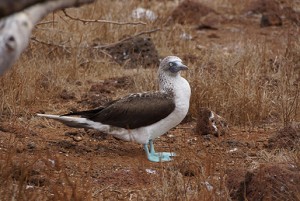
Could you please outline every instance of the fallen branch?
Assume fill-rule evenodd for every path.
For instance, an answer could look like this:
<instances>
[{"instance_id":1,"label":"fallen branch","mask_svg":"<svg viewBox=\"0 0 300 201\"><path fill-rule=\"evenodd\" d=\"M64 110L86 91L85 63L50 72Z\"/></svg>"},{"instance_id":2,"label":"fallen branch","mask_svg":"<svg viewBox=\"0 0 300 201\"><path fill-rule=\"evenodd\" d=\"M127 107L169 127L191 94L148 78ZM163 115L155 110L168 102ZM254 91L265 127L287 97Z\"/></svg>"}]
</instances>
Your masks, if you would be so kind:
<instances>
[{"instance_id":1,"label":"fallen branch","mask_svg":"<svg viewBox=\"0 0 300 201\"><path fill-rule=\"evenodd\" d=\"M73 20L79 21L85 24L88 23L106 23L118 25L147 25L147 23L141 21L135 22L121 22L105 20L93 20L77 18L69 15L66 11L67 10L63 10L64 14L69 18Z\"/></svg>"},{"instance_id":2,"label":"fallen branch","mask_svg":"<svg viewBox=\"0 0 300 201\"><path fill-rule=\"evenodd\" d=\"M45 2L46 0L10 0L1 0L0 3L0 18L13 14L27 8L28 7L38 3Z\"/></svg>"},{"instance_id":3,"label":"fallen branch","mask_svg":"<svg viewBox=\"0 0 300 201\"><path fill-rule=\"evenodd\" d=\"M127 37L121 40L111 44L106 45L96 46L93 48L99 49L111 47L123 42L131 39L141 35L149 34L162 30L159 28L158 28L151 30L147 31L143 31L136 34L132 36Z\"/></svg>"},{"instance_id":4,"label":"fallen branch","mask_svg":"<svg viewBox=\"0 0 300 201\"><path fill-rule=\"evenodd\" d=\"M58 47L63 49L69 53L72 53L68 50L66 49L68 48L73 48L70 46L66 46L65 44L71 41L70 40L70 39L66 41L61 44L56 44L43 41L40 40L34 37L33 37L30 39L36 42L40 43L47 46L51 46Z\"/></svg>"},{"instance_id":5,"label":"fallen branch","mask_svg":"<svg viewBox=\"0 0 300 201\"><path fill-rule=\"evenodd\" d=\"M45 16L50 13L56 10L77 6L89 3L94 2L94 0L55 0L51 1L48 1L44 3L37 4L28 8L23 11L7 17L0 20L0 33L1 31L0 40L0 75L2 75L6 69L10 67L18 58L25 48L27 47L33 27Z\"/></svg>"}]
</instances>

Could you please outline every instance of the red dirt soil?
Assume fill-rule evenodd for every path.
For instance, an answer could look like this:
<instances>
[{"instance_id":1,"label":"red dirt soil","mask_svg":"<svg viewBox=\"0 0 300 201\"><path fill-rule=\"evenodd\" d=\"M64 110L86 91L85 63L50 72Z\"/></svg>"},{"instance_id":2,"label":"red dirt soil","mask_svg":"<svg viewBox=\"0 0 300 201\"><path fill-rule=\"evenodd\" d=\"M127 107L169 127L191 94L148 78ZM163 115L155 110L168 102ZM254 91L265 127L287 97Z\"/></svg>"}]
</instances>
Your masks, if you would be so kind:
<instances>
[{"instance_id":1,"label":"red dirt soil","mask_svg":"<svg viewBox=\"0 0 300 201\"><path fill-rule=\"evenodd\" d=\"M290 164L268 164L262 156L265 152L271 152L279 148L284 150L290 147L275 145L283 143L299 141L299 135L294 135L294 131L288 131L281 135L282 131L277 135L278 125L263 125L258 128L237 127L229 125L230 130L223 136L206 138L195 133L195 120L181 124L161 137L155 140L155 146L158 151L171 151L177 154L173 161L165 163L153 163L148 161L141 145L135 143L122 141L96 131L70 128L50 120L42 120L34 115L38 112L49 112L50 108L31 108L32 114L25 117L20 117L7 121L2 119L0 126L0 195L4 195L3 200L10 199L15 196L21 200L165 200L228 200L231 195L231 200L299 200L300 173L298 167L293 168ZM76 97L73 92L63 89L59 98L50 101L56 108L60 108L66 112L97 107L123 92L133 83L129 77L110 78L98 83L89 83L90 90ZM290 21L284 20L282 29L278 28L260 28L259 21L245 18L240 20L235 19L225 24L218 24L218 29L207 30L199 34L196 29L192 34L196 43L209 45L214 44L225 45L242 32L235 32L231 29L241 30L245 34L250 33L262 38L266 38L266 42L278 43L274 38L286 35L285 28L290 25ZM186 58L195 66L202 60L192 54L186 54ZM45 78L40 80L40 85L46 89L50 80ZM14 186L19 186L20 195L13 195L16 191ZM298 37L298 33L292 33L291 37ZM299 148L299 143L292 146ZM190 5L185 7L193 9ZM246 188L241 187L244 183Z\"/></svg>"}]
</instances>

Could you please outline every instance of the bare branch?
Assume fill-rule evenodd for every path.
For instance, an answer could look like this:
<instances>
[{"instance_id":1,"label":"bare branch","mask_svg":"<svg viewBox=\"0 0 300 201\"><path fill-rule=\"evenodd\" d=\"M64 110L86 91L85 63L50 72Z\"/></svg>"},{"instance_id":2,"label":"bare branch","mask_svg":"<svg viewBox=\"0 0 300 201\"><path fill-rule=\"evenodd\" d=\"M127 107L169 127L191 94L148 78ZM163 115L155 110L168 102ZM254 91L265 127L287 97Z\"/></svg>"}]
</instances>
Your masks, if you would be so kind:
<instances>
[{"instance_id":1,"label":"bare branch","mask_svg":"<svg viewBox=\"0 0 300 201\"><path fill-rule=\"evenodd\" d=\"M51 24L55 24L59 22L55 21L51 20L52 21L46 21L37 23L36 26L40 25Z\"/></svg>"},{"instance_id":2,"label":"bare branch","mask_svg":"<svg viewBox=\"0 0 300 201\"><path fill-rule=\"evenodd\" d=\"M35 4L40 3L46 1L46 0L10 0L1 0L0 3L0 18L10 15L23 10L24 9Z\"/></svg>"},{"instance_id":3,"label":"bare branch","mask_svg":"<svg viewBox=\"0 0 300 201\"><path fill-rule=\"evenodd\" d=\"M99 49L111 47L123 42L129 40L133 38L141 35L149 34L162 30L159 28L158 28L151 30L147 31L143 31L131 36L125 38L121 40L111 44L106 45L96 46L93 48L99 48Z\"/></svg>"},{"instance_id":4,"label":"bare branch","mask_svg":"<svg viewBox=\"0 0 300 201\"><path fill-rule=\"evenodd\" d=\"M38 4L29 8L23 11L28 15L31 20L33 24L35 24L39 21L45 16L49 13L53 12L54 11L71 7L78 6L83 5L81 4L86 4L94 2L96 0L58 0L54 1L49 1L43 4Z\"/></svg>"},{"instance_id":5,"label":"bare branch","mask_svg":"<svg viewBox=\"0 0 300 201\"><path fill-rule=\"evenodd\" d=\"M82 19L70 16L66 11L67 10L63 10L64 14L69 18L73 20L75 20L79 21L83 23L106 23L120 25L147 25L147 23L141 21L135 22L121 22L105 20L96 20Z\"/></svg>"},{"instance_id":6,"label":"bare branch","mask_svg":"<svg viewBox=\"0 0 300 201\"><path fill-rule=\"evenodd\" d=\"M77 6L89 3L94 2L94 0L55 0L49 1L35 5L26 9L22 12L17 13L7 17L0 20L0 75L2 75L6 69L10 67L16 60L27 46L28 44L33 27L46 15L56 10L71 7Z\"/></svg>"},{"instance_id":7,"label":"bare branch","mask_svg":"<svg viewBox=\"0 0 300 201\"><path fill-rule=\"evenodd\" d=\"M68 48L73 48L64 44L66 44L66 43L70 42L70 39L66 41L61 44L56 44L43 41L40 40L34 37L33 37L30 39L36 42L40 43L47 46L51 46L58 47L63 49L69 53L72 53L68 50L66 49Z\"/></svg>"}]
</instances>

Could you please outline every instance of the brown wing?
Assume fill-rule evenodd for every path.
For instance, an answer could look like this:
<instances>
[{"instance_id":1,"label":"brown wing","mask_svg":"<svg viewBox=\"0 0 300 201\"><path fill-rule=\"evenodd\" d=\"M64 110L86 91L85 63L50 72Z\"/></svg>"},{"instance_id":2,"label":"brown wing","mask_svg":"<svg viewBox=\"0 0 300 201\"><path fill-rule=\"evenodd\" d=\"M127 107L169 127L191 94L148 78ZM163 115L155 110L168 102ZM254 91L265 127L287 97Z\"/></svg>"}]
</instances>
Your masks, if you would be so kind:
<instances>
[{"instance_id":1,"label":"brown wing","mask_svg":"<svg viewBox=\"0 0 300 201\"><path fill-rule=\"evenodd\" d=\"M103 106L101 106L98 108L90 110L82 111L73 112L61 115L62 116L67 116L80 115L82 117L90 119L92 117L108 106L114 103L119 100L114 100L116 101L111 101L107 103Z\"/></svg>"},{"instance_id":2,"label":"brown wing","mask_svg":"<svg viewBox=\"0 0 300 201\"><path fill-rule=\"evenodd\" d=\"M95 109L89 116L85 112L85 117L91 120L118 127L129 129L133 129L141 127L150 125L168 116L175 108L175 104L172 98L172 94L162 93L157 92L153 93L133 94L131 95L113 102L104 108L100 108L96 111Z\"/></svg>"}]
</instances>

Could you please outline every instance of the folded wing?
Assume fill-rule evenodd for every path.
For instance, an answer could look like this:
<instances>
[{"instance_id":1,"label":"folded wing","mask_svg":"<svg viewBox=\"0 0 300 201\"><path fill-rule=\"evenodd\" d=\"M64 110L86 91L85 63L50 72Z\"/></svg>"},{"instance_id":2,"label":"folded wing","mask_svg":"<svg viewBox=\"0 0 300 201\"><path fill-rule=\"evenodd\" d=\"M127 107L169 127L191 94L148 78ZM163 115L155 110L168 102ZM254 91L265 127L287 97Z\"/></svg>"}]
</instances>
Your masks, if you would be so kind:
<instances>
[{"instance_id":1,"label":"folded wing","mask_svg":"<svg viewBox=\"0 0 300 201\"><path fill-rule=\"evenodd\" d=\"M121 99L111 102L104 106L94 110L85 111L66 114L66 116L73 115L81 115L81 116L96 122L113 126L118 127L129 129L133 129L153 124L166 117L175 109L175 104L173 100L172 94L156 92L153 93L132 94Z\"/></svg>"}]
</instances>

